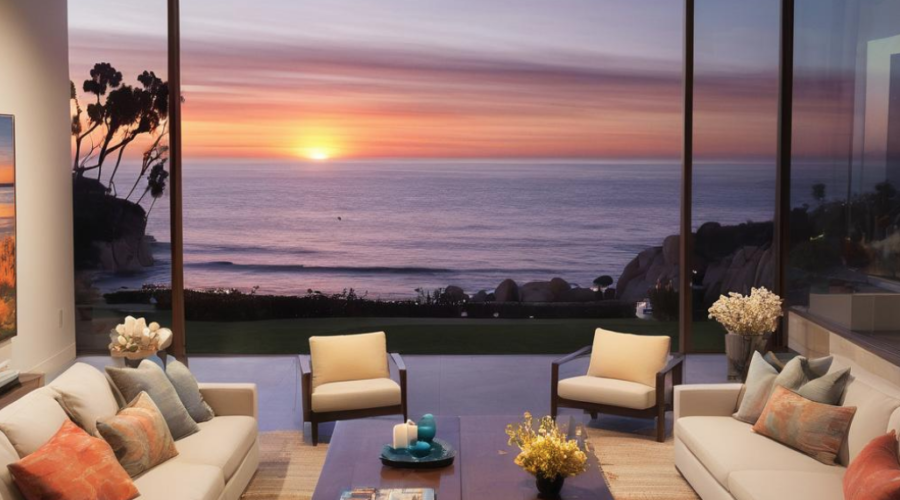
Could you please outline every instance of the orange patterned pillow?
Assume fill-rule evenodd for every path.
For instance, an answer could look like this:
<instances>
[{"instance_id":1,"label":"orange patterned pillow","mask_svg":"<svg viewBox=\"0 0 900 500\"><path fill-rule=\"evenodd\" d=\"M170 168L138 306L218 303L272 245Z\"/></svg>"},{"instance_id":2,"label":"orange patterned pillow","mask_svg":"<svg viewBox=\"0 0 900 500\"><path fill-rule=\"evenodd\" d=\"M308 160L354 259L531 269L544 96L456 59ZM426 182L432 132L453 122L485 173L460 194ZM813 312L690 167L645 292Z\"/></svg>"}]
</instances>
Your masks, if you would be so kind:
<instances>
[{"instance_id":1,"label":"orange patterned pillow","mask_svg":"<svg viewBox=\"0 0 900 500\"><path fill-rule=\"evenodd\" d=\"M898 442L895 430L887 434L873 439L857 456L849 465L843 480L844 495L847 500L891 500L900 498L900 458L898 458Z\"/></svg>"},{"instance_id":2,"label":"orange patterned pillow","mask_svg":"<svg viewBox=\"0 0 900 500\"><path fill-rule=\"evenodd\" d=\"M142 392L115 416L99 419L96 424L99 433L112 448L118 460L129 474L134 477L153 467L174 457L178 454L174 441L165 419L156 405L146 392Z\"/></svg>"},{"instance_id":3,"label":"orange patterned pillow","mask_svg":"<svg viewBox=\"0 0 900 500\"><path fill-rule=\"evenodd\" d=\"M779 385L771 396L764 410L752 430L802 452L827 465L834 465L841 446L847 435L851 422L856 411L856 407L845 407L823 404L805 398Z\"/></svg>"},{"instance_id":4,"label":"orange patterned pillow","mask_svg":"<svg viewBox=\"0 0 900 500\"><path fill-rule=\"evenodd\" d=\"M128 474L118 462L112 450L104 440L90 436L71 421L66 421L52 438L40 448L17 462L7 465L16 485L26 500L131 500L140 495Z\"/></svg>"}]
</instances>

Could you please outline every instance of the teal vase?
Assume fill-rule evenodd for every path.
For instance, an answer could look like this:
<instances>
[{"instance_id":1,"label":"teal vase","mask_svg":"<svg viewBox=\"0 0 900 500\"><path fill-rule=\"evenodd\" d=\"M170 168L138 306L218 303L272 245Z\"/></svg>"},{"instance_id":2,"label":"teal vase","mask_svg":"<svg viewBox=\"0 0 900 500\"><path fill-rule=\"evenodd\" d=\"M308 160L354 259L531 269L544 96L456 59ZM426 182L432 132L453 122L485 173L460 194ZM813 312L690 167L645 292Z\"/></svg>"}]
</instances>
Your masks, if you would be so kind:
<instances>
[{"instance_id":1,"label":"teal vase","mask_svg":"<svg viewBox=\"0 0 900 500\"><path fill-rule=\"evenodd\" d=\"M436 424L434 416L431 414L426 414L417 422L418 432L417 436L418 440L427 442L428 443L432 443L436 435Z\"/></svg>"}]
</instances>

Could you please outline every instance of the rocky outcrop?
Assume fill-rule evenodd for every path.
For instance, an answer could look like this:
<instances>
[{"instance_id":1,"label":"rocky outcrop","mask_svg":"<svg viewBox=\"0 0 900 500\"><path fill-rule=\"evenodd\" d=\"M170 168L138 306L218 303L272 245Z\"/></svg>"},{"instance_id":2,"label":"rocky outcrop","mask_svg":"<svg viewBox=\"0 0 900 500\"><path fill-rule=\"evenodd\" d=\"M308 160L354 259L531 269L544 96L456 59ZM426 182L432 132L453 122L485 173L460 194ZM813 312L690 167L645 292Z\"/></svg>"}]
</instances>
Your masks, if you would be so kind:
<instances>
[{"instance_id":1,"label":"rocky outcrop","mask_svg":"<svg viewBox=\"0 0 900 500\"><path fill-rule=\"evenodd\" d=\"M572 287L567 281L559 277L554 277L549 281L551 291L556 299L563 293L571 289Z\"/></svg>"},{"instance_id":2,"label":"rocky outcrop","mask_svg":"<svg viewBox=\"0 0 900 500\"><path fill-rule=\"evenodd\" d=\"M446 300L450 302L465 302L469 300L469 296L465 293L463 289L459 287L454 285L450 285L445 288L443 295Z\"/></svg>"},{"instance_id":3,"label":"rocky outcrop","mask_svg":"<svg viewBox=\"0 0 900 500\"><path fill-rule=\"evenodd\" d=\"M496 288L494 293L496 302L519 302L519 288L516 282L511 279L505 279Z\"/></svg>"},{"instance_id":4,"label":"rocky outcrop","mask_svg":"<svg viewBox=\"0 0 900 500\"><path fill-rule=\"evenodd\" d=\"M557 302L572 302L576 303L597 301L598 297L596 292L588 288L571 288L563 292L557 297Z\"/></svg>"},{"instance_id":5,"label":"rocky outcrop","mask_svg":"<svg viewBox=\"0 0 900 500\"><path fill-rule=\"evenodd\" d=\"M704 288L704 307L708 307L722 293L733 291L746 293L753 287L763 286L772 289L774 277L774 258L771 247L772 223L749 223L732 226L723 226L717 223L705 223L692 235L694 252L692 263L696 277L695 282ZM677 282L679 274L680 235L672 235L665 238L661 246L649 248L643 251L628 264L620 275L616 288L618 298L625 301L639 301L647 297L647 291L658 283Z\"/></svg>"},{"instance_id":6,"label":"rocky outcrop","mask_svg":"<svg viewBox=\"0 0 900 500\"><path fill-rule=\"evenodd\" d=\"M552 302L555 300L555 296L551 282L547 281L537 281L527 283L521 286L519 290L519 294L521 302Z\"/></svg>"},{"instance_id":7,"label":"rocky outcrop","mask_svg":"<svg viewBox=\"0 0 900 500\"><path fill-rule=\"evenodd\" d=\"M471 302L476 303L482 303L487 302L488 293L484 290L480 290L480 291L473 295L471 299Z\"/></svg>"}]
</instances>

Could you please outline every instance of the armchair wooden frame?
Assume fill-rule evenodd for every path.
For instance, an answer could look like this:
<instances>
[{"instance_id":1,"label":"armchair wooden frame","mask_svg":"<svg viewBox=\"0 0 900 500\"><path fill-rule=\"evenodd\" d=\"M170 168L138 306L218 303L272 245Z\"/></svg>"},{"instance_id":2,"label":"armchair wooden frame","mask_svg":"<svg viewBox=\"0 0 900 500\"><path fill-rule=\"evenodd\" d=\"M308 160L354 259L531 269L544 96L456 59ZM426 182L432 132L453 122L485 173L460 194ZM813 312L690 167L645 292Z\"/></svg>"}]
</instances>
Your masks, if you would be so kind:
<instances>
[{"instance_id":1,"label":"armchair wooden frame","mask_svg":"<svg viewBox=\"0 0 900 500\"><path fill-rule=\"evenodd\" d=\"M589 413L592 418L597 418L598 413L637 418L657 418L657 442L664 442L666 434L665 429L665 415L667 411L671 411L673 406L671 402L666 401L666 392L667 383L671 382L672 386L683 384L683 368L684 354L674 352L667 364L656 376L656 405L641 410L573 400L560 397L558 393L559 373L559 367L580 357L590 355L592 351L592 346L587 346L579 350L556 360L552 362L551 377L551 416L556 419L560 407L581 409Z\"/></svg>"},{"instance_id":2,"label":"armchair wooden frame","mask_svg":"<svg viewBox=\"0 0 900 500\"><path fill-rule=\"evenodd\" d=\"M311 422L311 435L313 447L318 445L318 423L389 415L402 414L404 423L408 418L407 403L407 369L399 353L390 353L389 358L398 369L401 392L401 401L399 405L353 410L325 412L315 412L312 408L312 371L309 359L305 357L300 358L302 400L304 422Z\"/></svg>"}]
</instances>

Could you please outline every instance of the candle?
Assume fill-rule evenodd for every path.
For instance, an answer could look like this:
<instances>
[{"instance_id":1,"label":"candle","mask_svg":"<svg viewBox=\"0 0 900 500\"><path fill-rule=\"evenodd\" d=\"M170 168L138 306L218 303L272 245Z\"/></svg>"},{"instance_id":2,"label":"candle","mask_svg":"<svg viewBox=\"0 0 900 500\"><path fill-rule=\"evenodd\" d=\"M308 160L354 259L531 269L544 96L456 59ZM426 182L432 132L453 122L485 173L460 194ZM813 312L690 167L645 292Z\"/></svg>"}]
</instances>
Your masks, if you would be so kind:
<instances>
[{"instance_id":1,"label":"candle","mask_svg":"<svg viewBox=\"0 0 900 500\"><path fill-rule=\"evenodd\" d=\"M408 435L408 443L411 444L416 443L418 439L418 426L412 420L408 420L406 424Z\"/></svg>"},{"instance_id":2,"label":"candle","mask_svg":"<svg viewBox=\"0 0 900 500\"><path fill-rule=\"evenodd\" d=\"M409 437L408 428L406 424L396 424L393 429L393 447L396 449L403 449L409 447Z\"/></svg>"}]
</instances>

